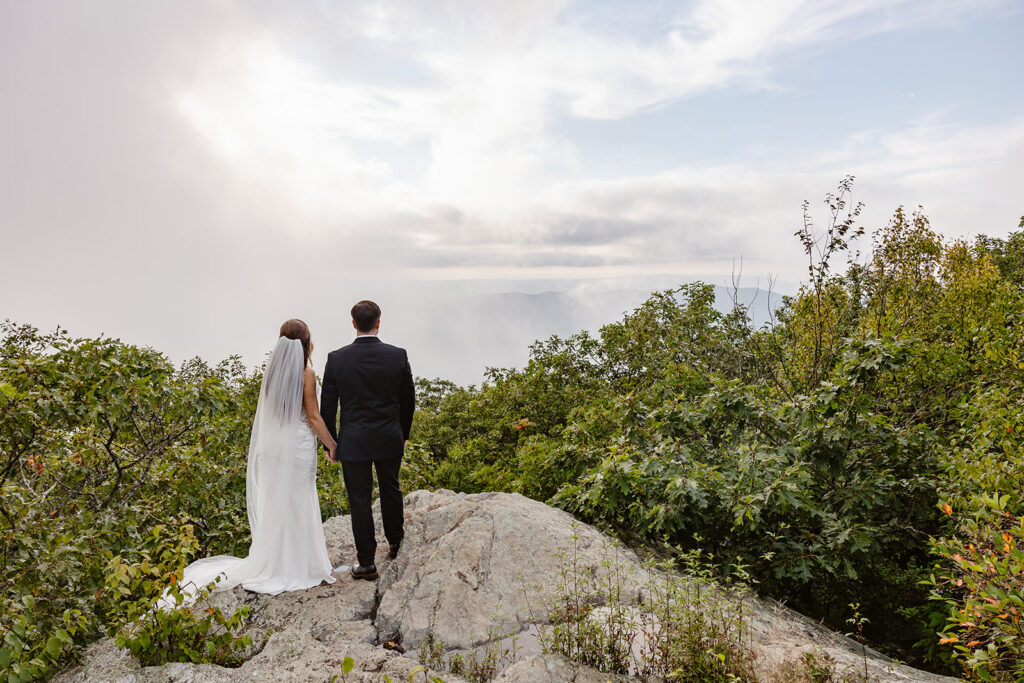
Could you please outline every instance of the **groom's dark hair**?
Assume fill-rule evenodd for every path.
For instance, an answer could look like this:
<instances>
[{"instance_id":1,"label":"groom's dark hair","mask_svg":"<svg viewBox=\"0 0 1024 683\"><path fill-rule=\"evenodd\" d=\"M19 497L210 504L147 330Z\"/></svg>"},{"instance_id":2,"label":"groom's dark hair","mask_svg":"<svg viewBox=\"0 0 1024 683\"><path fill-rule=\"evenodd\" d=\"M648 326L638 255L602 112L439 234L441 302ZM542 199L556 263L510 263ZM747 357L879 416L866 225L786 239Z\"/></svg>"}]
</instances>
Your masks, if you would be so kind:
<instances>
[{"instance_id":1,"label":"groom's dark hair","mask_svg":"<svg viewBox=\"0 0 1024 683\"><path fill-rule=\"evenodd\" d=\"M368 300L363 300L354 305L351 311L352 318L356 325L358 331L364 333L372 331L375 327L381 316L381 310L377 304Z\"/></svg>"}]
</instances>

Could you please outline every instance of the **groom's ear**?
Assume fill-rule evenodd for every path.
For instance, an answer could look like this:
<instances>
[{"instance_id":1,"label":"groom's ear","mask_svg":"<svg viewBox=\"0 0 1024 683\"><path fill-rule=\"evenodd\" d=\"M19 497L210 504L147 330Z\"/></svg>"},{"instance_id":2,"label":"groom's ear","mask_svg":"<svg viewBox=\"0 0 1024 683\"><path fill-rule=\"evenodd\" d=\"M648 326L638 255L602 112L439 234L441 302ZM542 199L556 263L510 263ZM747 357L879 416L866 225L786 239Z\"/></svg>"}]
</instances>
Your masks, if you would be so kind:
<instances>
[{"instance_id":1,"label":"groom's ear","mask_svg":"<svg viewBox=\"0 0 1024 683\"><path fill-rule=\"evenodd\" d=\"M354 319L352 322L353 329L354 328L358 333L358 327Z\"/></svg>"}]
</instances>

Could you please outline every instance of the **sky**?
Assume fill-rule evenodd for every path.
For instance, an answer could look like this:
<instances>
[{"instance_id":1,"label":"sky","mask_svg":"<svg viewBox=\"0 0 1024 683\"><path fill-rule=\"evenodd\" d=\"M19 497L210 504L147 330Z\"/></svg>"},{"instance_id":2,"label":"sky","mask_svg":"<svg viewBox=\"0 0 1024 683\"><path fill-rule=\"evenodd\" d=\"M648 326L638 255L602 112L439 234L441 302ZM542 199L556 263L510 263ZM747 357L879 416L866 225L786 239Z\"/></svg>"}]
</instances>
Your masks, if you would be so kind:
<instances>
[{"instance_id":1,"label":"sky","mask_svg":"<svg viewBox=\"0 0 1024 683\"><path fill-rule=\"evenodd\" d=\"M344 2L0 0L0 317L49 329L59 324L79 336L106 335L160 349L176 362L198 355L212 362L238 352L250 366L260 363L284 318L303 317L313 329L317 361L352 337L348 310L358 299L375 299L383 308L382 338L408 348L416 374L476 383L485 367L522 364L532 339L612 321L651 290L699 279L722 286L738 271L744 285L792 292L806 268L795 233L806 199L819 226L827 221L821 200L845 175L855 175L854 200L866 203L861 222L869 231L884 225L897 206L923 206L935 229L950 239L1010 233L1024 213L1024 3L1013 0L564 1L560 0Z\"/></svg>"}]
</instances>

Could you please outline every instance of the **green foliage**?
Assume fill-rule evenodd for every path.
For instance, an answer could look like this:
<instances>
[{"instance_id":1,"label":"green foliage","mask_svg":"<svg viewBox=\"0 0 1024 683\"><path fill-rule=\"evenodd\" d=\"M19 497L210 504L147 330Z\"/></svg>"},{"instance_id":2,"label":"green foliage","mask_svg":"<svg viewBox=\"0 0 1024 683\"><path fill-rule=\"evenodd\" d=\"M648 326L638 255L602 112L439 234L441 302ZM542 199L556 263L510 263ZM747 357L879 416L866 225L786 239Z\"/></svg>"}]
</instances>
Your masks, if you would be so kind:
<instances>
[{"instance_id":1,"label":"green foliage","mask_svg":"<svg viewBox=\"0 0 1024 683\"><path fill-rule=\"evenodd\" d=\"M862 675L849 672L839 672L834 659L826 653L821 651L804 651L799 660L783 662L773 673L772 680L779 683L866 683L871 680Z\"/></svg>"},{"instance_id":2,"label":"green foliage","mask_svg":"<svg viewBox=\"0 0 1024 683\"><path fill-rule=\"evenodd\" d=\"M127 567L147 562L142 552L156 528L171 536L190 526L196 543L181 546L173 567L161 561L168 571L177 570L196 555L245 554L249 543L245 506L245 458L261 375L246 372L235 357L213 367L194 359L176 370L161 353L109 339L74 339L61 329L49 334L7 322L0 327L0 555L0 641L7 643L0 655L0 677L44 679L74 660L82 646L124 619L123 607L110 597L106 583L109 562L118 556ZM342 513L344 498L340 472L321 461L320 490L324 516Z\"/></svg>"},{"instance_id":3,"label":"green foliage","mask_svg":"<svg viewBox=\"0 0 1024 683\"><path fill-rule=\"evenodd\" d=\"M75 638L87 625L85 618L75 610L67 609L56 618L45 620L38 618L37 611L40 606L31 595L22 595L18 603L7 602L1 619L4 639L0 645L0 672L6 674L8 681L19 683L43 678L53 671L75 647Z\"/></svg>"},{"instance_id":4,"label":"green foliage","mask_svg":"<svg viewBox=\"0 0 1024 683\"><path fill-rule=\"evenodd\" d=\"M975 247L978 251L989 255L999 269L1002 276L1019 287L1024 287L1024 216L1022 216L1018 227L1023 230L1010 233L1005 239L979 235L975 241Z\"/></svg>"},{"instance_id":5,"label":"green foliage","mask_svg":"<svg viewBox=\"0 0 1024 683\"><path fill-rule=\"evenodd\" d=\"M330 683L335 683L339 678L343 681L347 681L347 675L354 669L354 660L351 656L347 656L343 659L340 677L337 673L330 678ZM390 683L390 678L386 676L384 678Z\"/></svg>"},{"instance_id":6,"label":"green foliage","mask_svg":"<svg viewBox=\"0 0 1024 683\"><path fill-rule=\"evenodd\" d=\"M691 393L706 386L715 372L738 372L735 349L720 328L724 317L712 308L713 287L697 283L657 294L621 322L604 326L598 339L585 332L563 339L556 336L532 346L529 364L523 371L492 369L483 388L448 388L443 395L432 394L433 384L420 383L431 398L415 419L414 440L434 464L423 469L422 484L471 492L495 489L513 491L539 499L548 499L564 482L573 480L600 461L599 447L619 432L624 406L620 397L629 395L633 401L660 400L681 391Z\"/></svg>"},{"instance_id":7,"label":"green foliage","mask_svg":"<svg viewBox=\"0 0 1024 683\"><path fill-rule=\"evenodd\" d=\"M901 532L909 525L930 525L935 498L927 461L934 438L926 429L909 429L880 412L870 393L875 385L909 361L905 345L875 341L849 347L835 380L796 401L780 405L770 395L733 382L717 383L697 402L674 402L631 418L642 427L627 426L626 433L597 467L577 482L566 485L554 500L583 518L611 529L628 529L649 539L705 549L720 557L740 557L753 567L763 590L804 602L801 607L822 610L820 591L825 576L831 586L875 577L888 566L927 561L927 549L907 546ZM907 589L923 593L912 576ZM823 597L837 606L837 591ZM833 610L833 619L840 623L841 609Z\"/></svg>"},{"instance_id":8,"label":"green foliage","mask_svg":"<svg viewBox=\"0 0 1024 683\"><path fill-rule=\"evenodd\" d=\"M162 525L157 525L145 540L137 561L128 563L121 555L110 559L105 585L105 598L110 604L108 634L114 636L117 645L128 650L144 665L160 665L170 662L208 662L226 666L238 666L241 652L252 643L250 637L237 635L250 609L244 606L226 617L220 608L209 603L208 598L215 586L191 587L186 592L180 584L181 558L189 556L198 547L191 525L183 525L175 535Z\"/></svg>"},{"instance_id":9,"label":"green foliage","mask_svg":"<svg viewBox=\"0 0 1024 683\"><path fill-rule=\"evenodd\" d=\"M697 283L660 293L595 335L586 333L534 343L525 369L492 370L481 388L436 385L428 407L417 414L413 440L418 484L464 491L506 490L549 501L628 540L703 551L726 567L725 558L741 558L758 589L838 629L845 628L850 603L860 603L864 639L906 661L949 670L950 649L939 643L945 608L928 597L934 538L950 537L955 525L937 506L944 498L966 512L982 508L981 494L1005 494L1012 514L1021 515L1024 456L1019 444L1024 372L1024 291L1020 279L1022 232L1005 240L979 237L974 245L944 241L921 211L897 210L888 224L872 234L867 254L857 251L859 207L849 205L853 179L844 179L837 192L826 197L827 227L818 233L805 206L805 227L797 233L808 262L808 281L778 310L773 323L755 330L740 305L727 315L714 310L712 288Z\"/></svg>"},{"instance_id":10,"label":"green foliage","mask_svg":"<svg viewBox=\"0 0 1024 683\"><path fill-rule=\"evenodd\" d=\"M428 669L446 672L462 677L474 683L486 683L492 680L503 670L516 661L519 649L517 636L505 634L498 630L492 629L488 636L488 643L480 648L466 652L446 653L443 641L430 637L420 647L419 658L422 665ZM508 644L502 642L507 636ZM440 678L432 678L434 682Z\"/></svg>"},{"instance_id":11,"label":"green foliage","mask_svg":"<svg viewBox=\"0 0 1024 683\"><path fill-rule=\"evenodd\" d=\"M751 663L753 656L744 643L749 637L746 618L748 609L742 584L727 592L720 587L697 551L684 554L679 562L671 561L652 567L647 579L639 586L636 601L628 600L622 589L630 570L612 559L597 567L584 566L579 559L577 536L571 549L562 550L559 589L549 608L550 627L542 632L541 641L545 652L554 652L607 673L645 677L656 676L679 681L756 681Z\"/></svg>"},{"instance_id":12,"label":"green foliage","mask_svg":"<svg viewBox=\"0 0 1024 683\"><path fill-rule=\"evenodd\" d=\"M981 504L962 520L956 536L937 541L935 551L945 562L938 565L938 577L932 576L928 582L935 588L933 597L949 605L949 616L940 642L952 645L954 657L963 664L966 670L985 681L1018 681L1024 678L1024 640L1021 636L1021 618L1024 613L1024 517L1008 512L1009 495L982 495L978 498Z\"/></svg>"},{"instance_id":13,"label":"green foliage","mask_svg":"<svg viewBox=\"0 0 1024 683\"><path fill-rule=\"evenodd\" d=\"M999 381L991 381L960 407L957 416L960 427L940 454L947 473L940 488L941 508L956 524L948 534L935 539L933 551L938 561L926 583L932 587L931 598L944 607L945 617L932 624L941 637L942 654L981 680L1018 680L1024 676L1024 641L1019 624L1024 597L1024 557L1020 549L1024 540L1024 427L1020 420L1024 410L1024 369L1019 340L1011 336L994 340L985 346L985 357ZM1007 316L1015 326L1019 310Z\"/></svg>"}]
</instances>

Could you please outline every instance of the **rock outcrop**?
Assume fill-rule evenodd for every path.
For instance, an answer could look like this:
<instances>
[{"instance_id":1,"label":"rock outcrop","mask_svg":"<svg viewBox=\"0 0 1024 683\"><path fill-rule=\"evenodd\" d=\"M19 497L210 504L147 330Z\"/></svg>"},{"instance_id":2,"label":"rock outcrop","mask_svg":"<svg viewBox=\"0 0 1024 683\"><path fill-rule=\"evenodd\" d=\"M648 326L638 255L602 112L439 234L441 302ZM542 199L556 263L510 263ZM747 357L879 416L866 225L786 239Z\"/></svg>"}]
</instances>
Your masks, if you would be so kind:
<instances>
[{"instance_id":1,"label":"rock outcrop","mask_svg":"<svg viewBox=\"0 0 1024 683\"><path fill-rule=\"evenodd\" d=\"M563 681L589 682L630 680L623 676L612 676L541 651L536 636L538 625L547 622L548 606L558 593L564 569L574 563L589 573L613 566L623 590L622 601L633 601L655 575L643 567L638 557L588 525L577 523L570 515L519 495L490 493L467 495L444 491L416 491L406 497L406 536L397 559L389 560L382 542L377 559L381 575L377 582L355 581L343 573L335 584L272 597L248 593L240 588L215 595L216 602L227 611L246 604L253 610L245 630L254 642L250 656L240 668L231 669L210 665L174 664L144 668L107 638L90 646L80 665L57 676L56 681L115 681L119 683L171 681L327 681L340 672L344 657L351 656L356 664L346 681L407 681L418 659L381 645L389 640L407 651L423 647L429 640L442 643L447 651L468 653L504 638L517 653L514 661L506 661L496 680L544 683ZM866 665L872 680L938 681L942 678L895 663L780 606L747 597L751 605L749 620L754 666L764 672L773 671L807 652L832 660L837 670L863 671ZM336 565L354 561L355 551L348 517L336 517L324 523L331 561ZM430 671L450 683L463 680L449 673Z\"/></svg>"}]
</instances>

